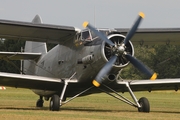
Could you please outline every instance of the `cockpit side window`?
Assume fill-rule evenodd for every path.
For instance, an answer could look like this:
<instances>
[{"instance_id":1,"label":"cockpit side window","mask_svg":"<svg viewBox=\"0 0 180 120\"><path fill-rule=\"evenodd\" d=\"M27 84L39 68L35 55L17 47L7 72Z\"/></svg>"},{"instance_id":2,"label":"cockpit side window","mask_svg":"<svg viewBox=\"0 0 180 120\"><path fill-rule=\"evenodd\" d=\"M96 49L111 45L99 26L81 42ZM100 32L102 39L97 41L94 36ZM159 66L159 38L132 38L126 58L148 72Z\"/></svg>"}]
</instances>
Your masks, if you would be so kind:
<instances>
[{"instance_id":1,"label":"cockpit side window","mask_svg":"<svg viewBox=\"0 0 180 120\"><path fill-rule=\"evenodd\" d=\"M91 42L92 38L91 35L89 31L90 30L86 31L83 31L81 34L81 39L84 41L89 41L90 40Z\"/></svg>"}]
</instances>

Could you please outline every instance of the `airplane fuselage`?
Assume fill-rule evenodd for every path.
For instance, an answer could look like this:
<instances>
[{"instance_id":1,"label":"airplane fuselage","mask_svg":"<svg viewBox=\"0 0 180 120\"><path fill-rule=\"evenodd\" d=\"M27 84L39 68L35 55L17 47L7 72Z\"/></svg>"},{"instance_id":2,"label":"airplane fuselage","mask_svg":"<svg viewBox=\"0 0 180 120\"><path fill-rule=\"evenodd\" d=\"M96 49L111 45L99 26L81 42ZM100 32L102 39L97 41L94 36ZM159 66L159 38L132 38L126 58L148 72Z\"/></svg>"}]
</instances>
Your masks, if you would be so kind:
<instances>
[{"instance_id":1,"label":"airplane fuselage","mask_svg":"<svg viewBox=\"0 0 180 120\"><path fill-rule=\"evenodd\" d=\"M94 39L90 41L85 41L81 40L81 36L80 38L78 38L78 34L72 41L72 43L67 43L69 47L64 46L59 44L52 49L41 57L39 61L38 60L37 65L35 68L35 74L39 76L51 77L58 78L70 78L75 72L76 74L73 78L77 80L78 80L78 82L86 83L86 85L92 85L92 80L94 80L96 76L102 67L107 63L110 56L107 55L110 54L105 48L107 47L105 42L98 38L99 37L94 37ZM116 77L121 69L126 66L129 62L125 63L120 59L113 67L109 74L103 79L107 79L111 81L115 80ZM49 92L42 90L34 90L35 93L41 95L45 96L49 96L55 92L58 92L56 91L49 91ZM113 34L108 36L113 39L111 40L115 42L117 35L118 37L117 41L121 39L124 39L124 36L120 34ZM132 51L132 55L134 54L133 48ZM82 85L81 90L83 87ZM130 46L132 46L131 43Z\"/></svg>"},{"instance_id":2,"label":"airplane fuselage","mask_svg":"<svg viewBox=\"0 0 180 120\"><path fill-rule=\"evenodd\" d=\"M85 46L72 46L72 48L66 47L67 46L58 45L56 46L46 54L38 61L35 72L36 75L49 77L62 78L68 78L72 76L72 74L76 72L76 76L75 77L78 81L82 82L86 82L94 79L98 71L107 61L103 58L102 51L102 40L99 45ZM83 63L82 60L82 59L89 56L91 55L92 56L92 60L88 60L91 62L87 63Z\"/></svg>"}]
</instances>

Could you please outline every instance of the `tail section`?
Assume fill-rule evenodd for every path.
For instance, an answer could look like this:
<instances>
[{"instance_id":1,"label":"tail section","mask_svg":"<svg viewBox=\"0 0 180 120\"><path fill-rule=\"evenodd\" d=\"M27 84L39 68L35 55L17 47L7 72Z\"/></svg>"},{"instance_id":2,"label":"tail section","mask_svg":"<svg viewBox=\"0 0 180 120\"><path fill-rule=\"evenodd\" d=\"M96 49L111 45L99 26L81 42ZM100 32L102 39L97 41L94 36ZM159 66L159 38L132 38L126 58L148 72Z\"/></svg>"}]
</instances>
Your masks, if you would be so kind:
<instances>
[{"instance_id":1,"label":"tail section","mask_svg":"<svg viewBox=\"0 0 180 120\"><path fill-rule=\"evenodd\" d=\"M46 54L47 52L47 48L46 43L42 42L38 42L26 41L25 46L24 52L39 53ZM32 60L24 60L24 69L23 69L25 74L31 75L36 74L34 73L35 71L36 62ZM42 22L42 21L39 15L36 15L34 19L33 18L32 23L37 24L41 24Z\"/></svg>"}]
</instances>

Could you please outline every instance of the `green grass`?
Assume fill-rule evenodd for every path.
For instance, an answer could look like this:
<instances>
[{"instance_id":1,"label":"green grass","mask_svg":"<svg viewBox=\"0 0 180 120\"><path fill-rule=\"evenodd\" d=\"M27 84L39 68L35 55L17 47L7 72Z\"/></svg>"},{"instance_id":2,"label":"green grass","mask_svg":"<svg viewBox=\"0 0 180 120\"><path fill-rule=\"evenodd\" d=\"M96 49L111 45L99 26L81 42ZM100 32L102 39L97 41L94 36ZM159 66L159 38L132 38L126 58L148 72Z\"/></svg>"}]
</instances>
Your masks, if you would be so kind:
<instances>
[{"instance_id":1,"label":"green grass","mask_svg":"<svg viewBox=\"0 0 180 120\"><path fill-rule=\"evenodd\" d=\"M148 98L150 102L151 106L151 113L141 113L137 112L137 108L132 107L117 100L103 93L99 94L95 94L83 97L79 97L65 105L61 107L61 111L55 112L49 111L49 101L45 101L43 108L36 108L35 105L36 102L39 97L32 92L32 91L27 89L23 89L7 88L8 89L0 92L0 119L5 120L17 120L21 119L34 120L42 120L46 119L51 120L61 119L70 120L108 120L120 120L118 119L127 120L167 120L180 120L180 92L168 91L161 91L149 93L147 92L136 92L137 99L143 96ZM123 94L129 98L130 98L128 93Z\"/></svg>"}]
</instances>

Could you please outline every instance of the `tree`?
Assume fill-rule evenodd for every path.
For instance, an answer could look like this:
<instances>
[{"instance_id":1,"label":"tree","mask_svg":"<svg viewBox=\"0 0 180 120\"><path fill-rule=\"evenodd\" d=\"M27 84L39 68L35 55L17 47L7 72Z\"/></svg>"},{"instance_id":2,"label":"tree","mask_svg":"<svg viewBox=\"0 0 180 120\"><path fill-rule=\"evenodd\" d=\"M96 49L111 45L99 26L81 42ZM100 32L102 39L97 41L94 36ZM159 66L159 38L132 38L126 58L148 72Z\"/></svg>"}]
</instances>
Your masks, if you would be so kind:
<instances>
[{"instance_id":1,"label":"tree","mask_svg":"<svg viewBox=\"0 0 180 120\"><path fill-rule=\"evenodd\" d=\"M158 77L159 79L164 78L179 78L180 76L180 61L179 63L180 55L180 47L176 45L154 45L150 46L135 46L135 56L140 60L146 65L150 68L157 73L158 73ZM141 73L131 65L123 69L121 76L122 78L131 79L148 79L146 76Z\"/></svg>"},{"instance_id":2,"label":"tree","mask_svg":"<svg viewBox=\"0 0 180 120\"><path fill-rule=\"evenodd\" d=\"M3 40L5 39L0 39L0 51L13 52L21 52L21 47L25 48L24 47L25 45L25 41L19 40L13 40L7 39ZM3 72L18 73L20 73L20 60L9 61L5 60L0 60L0 71ZM54 44L47 44L47 49L49 50L56 45Z\"/></svg>"},{"instance_id":3,"label":"tree","mask_svg":"<svg viewBox=\"0 0 180 120\"><path fill-rule=\"evenodd\" d=\"M156 53L153 57L152 55L154 70L158 72L159 76L158 78L179 78L180 76L180 61L179 63L180 55L180 50L179 46L175 45L158 45L160 46L155 46L156 52Z\"/></svg>"},{"instance_id":4,"label":"tree","mask_svg":"<svg viewBox=\"0 0 180 120\"><path fill-rule=\"evenodd\" d=\"M21 47L23 47L25 43L24 41L16 40L18 41L12 40L2 40L1 38L0 43L0 51L13 52L19 52L21 51ZM19 73L20 71L19 72L20 68L20 63L19 59L18 61L10 61L0 60L0 71L3 72Z\"/></svg>"}]
</instances>

